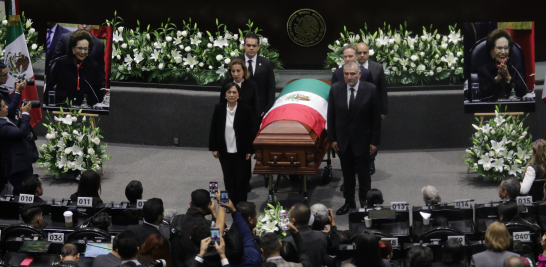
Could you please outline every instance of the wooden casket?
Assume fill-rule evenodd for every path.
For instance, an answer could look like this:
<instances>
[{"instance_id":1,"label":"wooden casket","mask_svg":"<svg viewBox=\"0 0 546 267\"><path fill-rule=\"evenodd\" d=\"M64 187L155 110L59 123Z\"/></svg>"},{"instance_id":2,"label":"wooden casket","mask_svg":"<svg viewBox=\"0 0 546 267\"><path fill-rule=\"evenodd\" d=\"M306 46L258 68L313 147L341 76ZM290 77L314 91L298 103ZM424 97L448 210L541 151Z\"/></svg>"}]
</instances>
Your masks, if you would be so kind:
<instances>
[{"instance_id":1,"label":"wooden casket","mask_svg":"<svg viewBox=\"0 0 546 267\"><path fill-rule=\"evenodd\" d=\"M254 174L313 175L317 173L325 154L330 146L325 128L326 124L327 100L331 82L312 79L300 79L291 82L285 87L268 113L264 116L261 129L253 144L256 152L256 164L254 168Z\"/></svg>"}]
</instances>

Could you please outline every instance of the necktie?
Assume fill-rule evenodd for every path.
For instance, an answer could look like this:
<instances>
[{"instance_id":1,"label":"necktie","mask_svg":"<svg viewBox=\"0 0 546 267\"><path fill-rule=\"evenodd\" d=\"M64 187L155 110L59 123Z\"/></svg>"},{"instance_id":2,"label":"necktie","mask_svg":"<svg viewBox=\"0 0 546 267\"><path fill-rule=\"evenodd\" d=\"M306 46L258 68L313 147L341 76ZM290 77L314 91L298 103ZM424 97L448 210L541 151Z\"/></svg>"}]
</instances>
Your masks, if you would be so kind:
<instances>
[{"instance_id":1,"label":"necktie","mask_svg":"<svg viewBox=\"0 0 546 267\"><path fill-rule=\"evenodd\" d=\"M349 102L349 110L351 113L351 110L354 104L355 99L354 96L355 89L354 88L350 88L351 92Z\"/></svg>"},{"instance_id":2,"label":"necktie","mask_svg":"<svg viewBox=\"0 0 546 267\"><path fill-rule=\"evenodd\" d=\"M253 79L253 68L252 64L253 60L248 60L248 68L250 75L250 79Z\"/></svg>"},{"instance_id":3,"label":"necktie","mask_svg":"<svg viewBox=\"0 0 546 267\"><path fill-rule=\"evenodd\" d=\"M51 38L52 30L50 29L47 30L47 33L46 48L48 52L51 44Z\"/></svg>"}]
</instances>

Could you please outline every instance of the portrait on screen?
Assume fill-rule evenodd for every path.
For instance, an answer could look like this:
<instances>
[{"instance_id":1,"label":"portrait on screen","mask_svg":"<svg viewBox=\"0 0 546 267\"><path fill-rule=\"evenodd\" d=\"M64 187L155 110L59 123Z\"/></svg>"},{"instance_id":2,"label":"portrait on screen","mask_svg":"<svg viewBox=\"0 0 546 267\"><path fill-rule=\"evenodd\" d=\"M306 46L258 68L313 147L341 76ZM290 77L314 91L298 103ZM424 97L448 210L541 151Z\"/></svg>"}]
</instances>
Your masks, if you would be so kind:
<instances>
[{"instance_id":1,"label":"portrait on screen","mask_svg":"<svg viewBox=\"0 0 546 267\"><path fill-rule=\"evenodd\" d=\"M480 23L463 23L464 45L464 53L465 105L477 105L505 103L513 105L528 102L534 102L535 71L534 28L534 22L492 22Z\"/></svg>"},{"instance_id":2,"label":"portrait on screen","mask_svg":"<svg viewBox=\"0 0 546 267\"><path fill-rule=\"evenodd\" d=\"M109 87L112 47L112 27L106 26L83 24L48 22L46 32L46 56L44 102L49 107L64 107L69 105L85 109L104 110L109 110L109 102L110 98Z\"/></svg>"}]
</instances>

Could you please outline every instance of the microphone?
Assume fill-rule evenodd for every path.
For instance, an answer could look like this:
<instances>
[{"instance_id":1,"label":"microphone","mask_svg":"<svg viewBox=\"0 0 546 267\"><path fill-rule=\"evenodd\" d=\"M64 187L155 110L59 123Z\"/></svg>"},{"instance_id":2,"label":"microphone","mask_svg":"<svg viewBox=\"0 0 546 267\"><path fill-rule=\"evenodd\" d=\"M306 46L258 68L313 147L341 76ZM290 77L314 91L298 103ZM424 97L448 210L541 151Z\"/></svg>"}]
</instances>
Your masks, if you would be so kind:
<instances>
[{"instance_id":1,"label":"microphone","mask_svg":"<svg viewBox=\"0 0 546 267\"><path fill-rule=\"evenodd\" d=\"M519 72L514 66L515 65L511 64L510 65L516 72L522 81L525 86L527 90L528 92L529 90L527 86L525 81L522 76ZM513 84L512 87L512 89L515 89L515 84Z\"/></svg>"},{"instance_id":2,"label":"microphone","mask_svg":"<svg viewBox=\"0 0 546 267\"><path fill-rule=\"evenodd\" d=\"M97 100L97 104L98 103L100 102L95 92L94 91L93 87L91 86L85 78L82 79L90 86L91 90L95 96Z\"/></svg>"},{"instance_id":3,"label":"microphone","mask_svg":"<svg viewBox=\"0 0 546 267\"><path fill-rule=\"evenodd\" d=\"M113 200L112 202L108 204L103 208L99 211L97 212L92 216L74 228L76 229L81 228L86 228L81 226L85 225L88 225L91 220L94 219L95 216L103 211L110 206L114 207L113 206L114 204Z\"/></svg>"}]
</instances>

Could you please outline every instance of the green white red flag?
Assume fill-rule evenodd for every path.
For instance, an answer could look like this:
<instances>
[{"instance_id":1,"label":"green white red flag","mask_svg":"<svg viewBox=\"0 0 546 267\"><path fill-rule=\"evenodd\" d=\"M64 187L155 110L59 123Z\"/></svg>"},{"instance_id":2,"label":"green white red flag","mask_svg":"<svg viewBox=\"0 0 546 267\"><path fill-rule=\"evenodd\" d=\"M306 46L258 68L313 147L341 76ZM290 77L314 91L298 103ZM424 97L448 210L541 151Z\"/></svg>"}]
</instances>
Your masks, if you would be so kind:
<instances>
[{"instance_id":1,"label":"green white red flag","mask_svg":"<svg viewBox=\"0 0 546 267\"><path fill-rule=\"evenodd\" d=\"M312 128L319 137L326 126L328 103L328 99L330 86L324 82L314 79L300 79L288 84L283 90L268 113L263 118L260 131L269 124L275 121L282 120L294 120L305 124Z\"/></svg>"},{"instance_id":2,"label":"green white red flag","mask_svg":"<svg viewBox=\"0 0 546 267\"><path fill-rule=\"evenodd\" d=\"M18 0L8 0L6 2L8 14L8 24L6 38L6 44L4 56L4 62L8 69L8 79L5 86L12 92L15 90L14 84L20 77L35 79L34 75L23 29L20 17L20 13L18 5ZM21 99L32 100L39 100L36 85L28 85L22 92ZM41 108L33 108L30 113L31 119L31 125L34 126L42 119Z\"/></svg>"}]
</instances>

